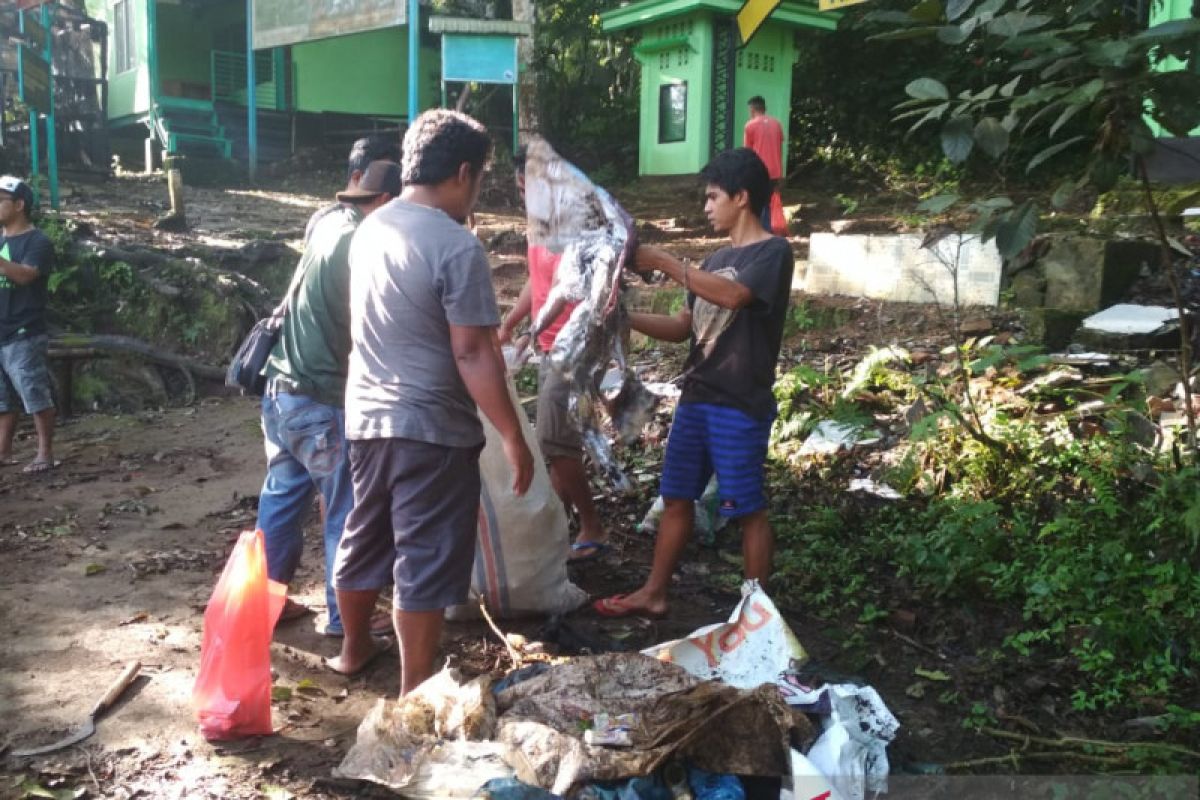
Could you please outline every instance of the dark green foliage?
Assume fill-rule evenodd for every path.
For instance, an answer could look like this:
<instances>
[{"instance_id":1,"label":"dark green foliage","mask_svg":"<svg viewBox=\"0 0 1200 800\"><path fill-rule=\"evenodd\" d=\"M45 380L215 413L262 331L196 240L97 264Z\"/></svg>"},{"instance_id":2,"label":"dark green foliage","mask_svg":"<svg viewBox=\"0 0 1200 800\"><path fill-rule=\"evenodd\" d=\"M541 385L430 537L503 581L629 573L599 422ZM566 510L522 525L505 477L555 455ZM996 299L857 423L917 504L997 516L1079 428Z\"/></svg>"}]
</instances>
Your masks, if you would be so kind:
<instances>
[{"instance_id":1,"label":"dark green foliage","mask_svg":"<svg viewBox=\"0 0 1200 800\"><path fill-rule=\"evenodd\" d=\"M639 88L637 63L632 53L636 35L629 32L605 33L600 30L599 12L620 5L614 0L601 3L572 0L538 4L534 61L532 68L538 76L538 105L542 132L558 151L586 171L601 185L636 176L637 164Z\"/></svg>"},{"instance_id":2,"label":"dark green foliage","mask_svg":"<svg viewBox=\"0 0 1200 800\"><path fill-rule=\"evenodd\" d=\"M1167 455L1141 447L1126 429L1127 410L1138 403L1142 389L1137 374L1112 382L1104 417L1084 431L1069 415L1038 417L1034 399L995 389L967 406L953 403L965 375L990 375L993 387L1015 386L1048 367L1044 358L1028 348L963 349L966 365L939 378L935 373L908 378L876 352L849 375L798 367L779 380L780 421L773 450L780 484L839 481L837 460L795 461L789 444L802 436L814 417L847 419L857 405L845 388L861 385L902 400L920 394L933 412L913 427L909 446L896 449L882 478L907 498L899 503L865 508L842 492L827 508L804 508L774 520L780 542L774 590L782 599L831 618L889 607L943 607L997 620L1009 633L994 643L1012 658L1058 663L1076 709L1137 709L1183 695L1196 680L1200 658L1200 470L1175 467ZM788 463L804 463L805 476L784 471Z\"/></svg>"},{"instance_id":3,"label":"dark green foliage","mask_svg":"<svg viewBox=\"0 0 1200 800\"><path fill-rule=\"evenodd\" d=\"M957 52L962 71L947 81L944 70L919 70L903 73L911 79L904 88L908 98L895 104L895 120L909 126L909 136L938 143L951 163L995 162L1003 174L1022 164L1026 173L1043 174L1048 166L1066 163L1072 176L1054 191L1050 202L1062 208L1087 185L1102 193L1152 151L1154 135L1146 120L1147 115L1172 135L1185 135L1200 122L1200 76L1188 69L1161 70L1167 57L1190 60L1200 40L1200 19L1181 19L1143 29L1143 22L1124 0L1044 0L957 0L943 4L940 0L927 0L909 8L907 14L876 10L863 18L892 28L871 38L876 44L903 43L922 51ZM981 215L973 230L987 240L995 238L1003 256L1015 257L1035 234L1038 207L1031 202ZM966 66L973 63L988 75L983 79Z\"/></svg>"}]
</instances>

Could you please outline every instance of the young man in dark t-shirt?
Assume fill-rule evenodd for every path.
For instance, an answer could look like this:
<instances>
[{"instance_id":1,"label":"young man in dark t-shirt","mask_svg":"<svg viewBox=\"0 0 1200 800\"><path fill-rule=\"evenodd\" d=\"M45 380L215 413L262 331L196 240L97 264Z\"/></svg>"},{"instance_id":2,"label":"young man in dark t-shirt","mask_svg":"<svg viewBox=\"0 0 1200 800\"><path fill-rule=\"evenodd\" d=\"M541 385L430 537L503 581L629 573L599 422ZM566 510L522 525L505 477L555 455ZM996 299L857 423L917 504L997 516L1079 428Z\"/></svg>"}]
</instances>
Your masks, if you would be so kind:
<instances>
[{"instance_id":1,"label":"young man in dark t-shirt","mask_svg":"<svg viewBox=\"0 0 1200 800\"><path fill-rule=\"evenodd\" d=\"M639 271L659 270L686 288L688 301L676 316L631 313L631 327L656 339L679 342L692 338L680 396L667 445L660 491L666 508L660 521L651 574L642 587L632 593L598 600L593 608L603 616L665 615L670 578L691 536L694 524L694 503L715 471L718 482L720 515L738 519L742 532L745 577L765 584L771 570L774 543L764 491L764 471L769 434L777 410L772 392L795 262L788 242L765 231L758 217L772 190L766 166L752 150L742 148L718 154L700 173L706 182L705 213L716 231L730 235L731 245L713 253L698 270L658 248L643 246L637 250L636 267Z\"/></svg>"},{"instance_id":2,"label":"young man in dark t-shirt","mask_svg":"<svg viewBox=\"0 0 1200 800\"><path fill-rule=\"evenodd\" d=\"M37 455L23 470L28 473L42 472L53 467L52 442L55 414L46 357L47 343L45 316L48 279L52 267L53 247L48 237L30 222L35 195L27 183L11 175L0 179L0 463L10 463L19 402L34 420L38 441Z\"/></svg>"}]
</instances>

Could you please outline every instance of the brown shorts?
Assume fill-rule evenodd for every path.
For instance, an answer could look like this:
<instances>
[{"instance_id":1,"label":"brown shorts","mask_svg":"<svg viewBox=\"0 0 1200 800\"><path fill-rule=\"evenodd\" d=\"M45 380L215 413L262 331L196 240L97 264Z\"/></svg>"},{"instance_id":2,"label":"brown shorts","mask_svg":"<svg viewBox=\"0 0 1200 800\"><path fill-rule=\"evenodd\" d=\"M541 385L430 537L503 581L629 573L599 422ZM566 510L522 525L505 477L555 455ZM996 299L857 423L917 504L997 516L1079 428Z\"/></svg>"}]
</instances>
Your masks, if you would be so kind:
<instances>
[{"instance_id":1,"label":"brown shorts","mask_svg":"<svg viewBox=\"0 0 1200 800\"><path fill-rule=\"evenodd\" d=\"M395 608L409 611L431 611L467 602L476 543L481 484L478 461L482 447L457 448L404 439L351 440L349 458L354 500L336 556L333 583L337 590L379 590L393 580Z\"/></svg>"},{"instance_id":2,"label":"brown shorts","mask_svg":"<svg viewBox=\"0 0 1200 800\"><path fill-rule=\"evenodd\" d=\"M578 423L571 412L569 404L569 385L559 372L550 367L548 358L544 358L539 369L539 383L536 413L536 433L543 455L549 458L563 457L582 458L583 448Z\"/></svg>"}]
</instances>

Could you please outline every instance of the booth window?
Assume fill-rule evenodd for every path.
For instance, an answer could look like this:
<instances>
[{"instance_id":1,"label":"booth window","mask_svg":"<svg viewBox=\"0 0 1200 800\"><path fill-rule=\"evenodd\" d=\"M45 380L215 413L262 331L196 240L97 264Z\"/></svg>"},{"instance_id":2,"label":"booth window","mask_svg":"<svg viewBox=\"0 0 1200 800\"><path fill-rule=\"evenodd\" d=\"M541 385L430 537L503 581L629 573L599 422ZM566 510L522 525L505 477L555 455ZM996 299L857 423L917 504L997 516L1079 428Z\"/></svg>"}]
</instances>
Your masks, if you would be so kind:
<instances>
[{"instance_id":1,"label":"booth window","mask_svg":"<svg viewBox=\"0 0 1200 800\"><path fill-rule=\"evenodd\" d=\"M133 12L129 0L117 0L113 7L114 50L115 72L120 74L136 68L136 36L134 26Z\"/></svg>"},{"instance_id":2,"label":"booth window","mask_svg":"<svg viewBox=\"0 0 1200 800\"><path fill-rule=\"evenodd\" d=\"M686 137L687 113L687 82L666 84L660 86L659 111L659 143L667 143L684 141Z\"/></svg>"}]
</instances>

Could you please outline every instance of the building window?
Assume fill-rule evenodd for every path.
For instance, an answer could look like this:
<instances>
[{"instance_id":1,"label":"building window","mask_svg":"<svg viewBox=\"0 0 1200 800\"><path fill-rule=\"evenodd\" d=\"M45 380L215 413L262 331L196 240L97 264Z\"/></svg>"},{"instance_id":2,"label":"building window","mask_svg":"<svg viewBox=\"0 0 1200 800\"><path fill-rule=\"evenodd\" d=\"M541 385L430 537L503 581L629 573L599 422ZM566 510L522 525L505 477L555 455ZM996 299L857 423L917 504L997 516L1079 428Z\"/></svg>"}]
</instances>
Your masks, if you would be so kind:
<instances>
[{"instance_id":1,"label":"building window","mask_svg":"<svg viewBox=\"0 0 1200 800\"><path fill-rule=\"evenodd\" d=\"M660 88L659 109L659 143L667 143L684 141L686 137L687 111L687 82L663 84Z\"/></svg>"},{"instance_id":2,"label":"building window","mask_svg":"<svg viewBox=\"0 0 1200 800\"><path fill-rule=\"evenodd\" d=\"M137 66L136 37L134 22L134 14L130 0L116 0L113 7L114 61L115 65L114 72L119 74L133 69Z\"/></svg>"}]
</instances>

